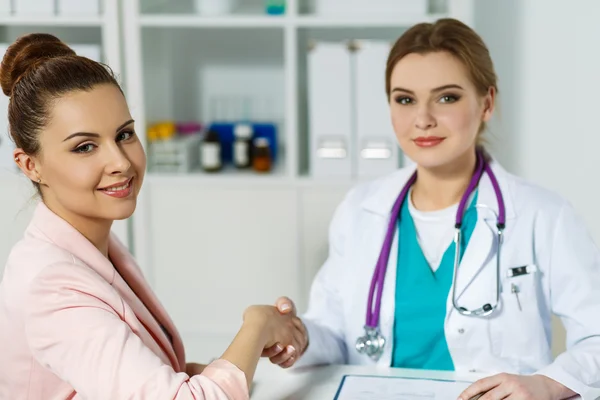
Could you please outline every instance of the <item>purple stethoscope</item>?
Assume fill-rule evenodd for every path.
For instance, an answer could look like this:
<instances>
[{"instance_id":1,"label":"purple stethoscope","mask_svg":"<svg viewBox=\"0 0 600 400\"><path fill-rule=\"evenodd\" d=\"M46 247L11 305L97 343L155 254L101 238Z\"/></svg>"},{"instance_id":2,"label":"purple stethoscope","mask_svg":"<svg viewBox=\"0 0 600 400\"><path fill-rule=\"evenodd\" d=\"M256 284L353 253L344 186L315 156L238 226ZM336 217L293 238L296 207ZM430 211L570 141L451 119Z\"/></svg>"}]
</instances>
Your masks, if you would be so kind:
<instances>
[{"instance_id":1,"label":"purple stethoscope","mask_svg":"<svg viewBox=\"0 0 600 400\"><path fill-rule=\"evenodd\" d=\"M459 204L456 216L454 242L455 246L454 269L452 296L453 307L462 315L479 317L491 315L497 308L500 300L500 254L505 224L505 206L503 198L498 182L483 153L478 150L476 168L472 178ZM491 181L498 205L498 214L492 209L484 205L475 204L475 208L485 208L496 214L496 224L497 230L496 234L498 249L496 259L496 299L494 305L487 303L478 309L470 310L457 304L456 299L456 280L461 257L461 227L467 201L478 185L483 172L487 173ZM384 281L392 243L396 229L396 225L401 208L410 188L417 179L416 170L403 188L393 206L386 235L376 266L372 279L369 292L365 329L365 335L358 338L356 342L356 349L359 353L364 354L377 361L383 353L386 341L379 329L379 318ZM372 303L376 291L376 299L375 304Z\"/></svg>"}]
</instances>

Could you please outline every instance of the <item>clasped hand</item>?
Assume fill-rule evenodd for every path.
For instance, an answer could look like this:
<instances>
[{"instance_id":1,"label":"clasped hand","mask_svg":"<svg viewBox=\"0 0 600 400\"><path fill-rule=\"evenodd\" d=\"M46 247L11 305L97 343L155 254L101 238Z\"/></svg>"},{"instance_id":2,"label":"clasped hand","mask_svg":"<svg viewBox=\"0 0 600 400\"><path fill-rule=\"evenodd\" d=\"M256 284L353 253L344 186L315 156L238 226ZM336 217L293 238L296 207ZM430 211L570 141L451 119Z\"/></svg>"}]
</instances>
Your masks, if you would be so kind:
<instances>
[{"instance_id":1,"label":"clasped hand","mask_svg":"<svg viewBox=\"0 0 600 400\"><path fill-rule=\"evenodd\" d=\"M297 317L297 313L295 305L290 299L283 297L277 300L275 307L271 306L252 306L245 312L260 312L266 315L266 323L268 335L267 343L262 353L262 357L268 357L272 363L280 366L283 368L289 368L297 361L307 348L308 344L308 337L306 329L302 321Z\"/></svg>"}]
</instances>

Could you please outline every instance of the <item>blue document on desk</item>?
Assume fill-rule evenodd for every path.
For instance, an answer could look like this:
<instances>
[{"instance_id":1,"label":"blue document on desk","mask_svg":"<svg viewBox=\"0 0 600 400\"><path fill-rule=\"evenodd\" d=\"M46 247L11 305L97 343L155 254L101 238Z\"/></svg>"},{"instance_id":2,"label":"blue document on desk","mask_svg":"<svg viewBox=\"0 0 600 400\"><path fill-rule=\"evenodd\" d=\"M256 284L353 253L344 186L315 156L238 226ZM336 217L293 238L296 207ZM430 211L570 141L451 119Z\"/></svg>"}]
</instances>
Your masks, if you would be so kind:
<instances>
[{"instance_id":1,"label":"blue document on desk","mask_svg":"<svg viewBox=\"0 0 600 400\"><path fill-rule=\"evenodd\" d=\"M472 383L464 381L437 380L423 379L405 378L385 376L375 376L345 375L342 380L334 400L370 400L374 399L383 400L440 400L455 399Z\"/></svg>"}]
</instances>

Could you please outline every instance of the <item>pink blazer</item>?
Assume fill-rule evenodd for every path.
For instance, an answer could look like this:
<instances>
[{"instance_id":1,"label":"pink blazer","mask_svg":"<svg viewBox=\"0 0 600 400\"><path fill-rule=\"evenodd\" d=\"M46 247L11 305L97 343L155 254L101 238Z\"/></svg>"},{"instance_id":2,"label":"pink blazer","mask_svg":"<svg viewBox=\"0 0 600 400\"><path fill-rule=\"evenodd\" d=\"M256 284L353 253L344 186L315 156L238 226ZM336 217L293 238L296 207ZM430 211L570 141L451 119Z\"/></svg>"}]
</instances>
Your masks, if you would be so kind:
<instances>
[{"instance_id":1,"label":"pink blazer","mask_svg":"<svg viewBox=\"0 0 600 400\"><path fill-rule=\"evenodd\" d=\"M113 400L126 399L249 399L244 373L226 360L218 360L209 365L202 374L190 377L184 372L186 364L183 343L171 319L152 291L128 250L112 235L109 245L109 261L83 235L40 202L22 240L15 245L9 257L0 287L0 399L60 400L67 399ZM160 324L172 338L171 343Z\"/></svg>"}]
</instances>

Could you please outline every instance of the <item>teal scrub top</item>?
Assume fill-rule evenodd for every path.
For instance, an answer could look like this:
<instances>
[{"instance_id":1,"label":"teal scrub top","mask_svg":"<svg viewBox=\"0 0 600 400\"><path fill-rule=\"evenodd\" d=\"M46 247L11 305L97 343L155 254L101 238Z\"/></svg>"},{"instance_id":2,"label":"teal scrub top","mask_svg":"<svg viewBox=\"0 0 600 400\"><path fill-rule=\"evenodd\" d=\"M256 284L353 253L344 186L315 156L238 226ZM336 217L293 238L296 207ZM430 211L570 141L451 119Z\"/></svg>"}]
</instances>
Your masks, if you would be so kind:
<instances>
[{"instance_id":1,"label":"teal scrub top","mask_svg":"<svg viewBox=\"0 0 600 400\"><path fill-rule=\"evenodd\" d=\"M453 241L443 255L439 268L434 272L429 265L418 242L416 229L408 205L408 198L402 206L398 223L398 258L396 280L394 329L392 363L392 367L454 371L454 366L445 337L444 328L447 301L453 280L454 268L455 245ZM477 212L475 208L477 197L477 190L463 219L462 229L461 255L464 253L477 221Z\"/></svg>"}]
</instances>

